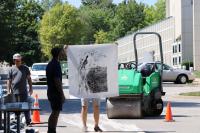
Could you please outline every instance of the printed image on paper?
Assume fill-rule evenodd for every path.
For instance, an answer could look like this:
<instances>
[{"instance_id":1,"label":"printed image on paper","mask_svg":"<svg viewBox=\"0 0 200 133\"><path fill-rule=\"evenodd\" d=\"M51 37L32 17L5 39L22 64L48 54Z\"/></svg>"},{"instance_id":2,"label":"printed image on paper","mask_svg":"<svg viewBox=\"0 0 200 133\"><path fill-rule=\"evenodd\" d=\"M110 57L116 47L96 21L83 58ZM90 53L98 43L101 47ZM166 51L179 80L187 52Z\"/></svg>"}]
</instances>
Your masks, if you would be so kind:
<instances>
[{"instance_id":1,"label":"printed image on paper","mask_svg":"<svg viewBox=\"0 0 200 133\"><path fill-rule=\"evenodd\" d=\"M106 45L83 45L69 46L67 54L68 54L68 69L70 94L71 94L77 97L92 98L101 97L116 96L118 95L117 74L117 49L116 45L108 44L104 44Z\"/></svg>"}]
</instances>

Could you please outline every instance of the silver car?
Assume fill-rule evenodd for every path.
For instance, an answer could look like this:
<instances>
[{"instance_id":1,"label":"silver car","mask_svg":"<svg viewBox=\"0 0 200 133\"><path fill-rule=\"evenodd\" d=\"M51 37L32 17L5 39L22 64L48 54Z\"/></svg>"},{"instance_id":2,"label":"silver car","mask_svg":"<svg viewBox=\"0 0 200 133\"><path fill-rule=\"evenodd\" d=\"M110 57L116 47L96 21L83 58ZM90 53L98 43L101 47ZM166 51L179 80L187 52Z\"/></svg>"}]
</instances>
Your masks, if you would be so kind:
<instances>
[{"instance_id":1,"label":"silver car","mask_svg":"<svg viewBox=\"0 0 200 133\"><path fill-rule=\"evenodd\" d=\"M165 64L163 64L163 75L162 80L165 82L173 82L181 84L190 83L192 83L193 82L195 78L192 72L188 71L189 70L179 69L175 69ZM147 66L152 66L152 68L154 68L158 70L160 70L161 66L161 63L159 62L150 62L148 63L140 63L138 67L138 71L139 69L141 72L142 68L143 68Z\"/></svg>"},{"instance_id":2,"label":"silver car","mask_svg":"<svg viewBox=\"0 0 200 133\"><path fill-rule=\"evenodd\" d=\"M34 63L32 66L30 73L31 71L31 78L33 83L39 83L46 82L47 78L46 80L46 68L48 63Z\"/></svg>"}]
</instances>

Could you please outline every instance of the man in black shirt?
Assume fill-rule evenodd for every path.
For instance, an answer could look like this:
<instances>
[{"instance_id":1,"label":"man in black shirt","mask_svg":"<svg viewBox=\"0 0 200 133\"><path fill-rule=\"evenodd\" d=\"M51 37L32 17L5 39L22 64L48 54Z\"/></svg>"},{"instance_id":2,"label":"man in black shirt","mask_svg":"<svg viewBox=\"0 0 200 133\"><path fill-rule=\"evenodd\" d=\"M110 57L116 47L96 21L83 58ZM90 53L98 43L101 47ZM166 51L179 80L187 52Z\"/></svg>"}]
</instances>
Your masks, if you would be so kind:
<instances>
[{"instance_id":1,"label":"man in black shirt","mask_svg":"<svg viewBox=\"0 0 200 133\"><path fill-rule=\"evenodd\" d=\"M62 74L61 67L59 62L59 58L63 52L61 48L53 48L51 51L53 58L48 64L46 70L47 82L48 88L47 93L48 99L50 103L52 111L52 112L49 118L48 123L48 133L56 133L56 128L59 115L61 110L62 110L62 106L65 100L65 98L62 86Z\"/></svg>"}]
</instances>

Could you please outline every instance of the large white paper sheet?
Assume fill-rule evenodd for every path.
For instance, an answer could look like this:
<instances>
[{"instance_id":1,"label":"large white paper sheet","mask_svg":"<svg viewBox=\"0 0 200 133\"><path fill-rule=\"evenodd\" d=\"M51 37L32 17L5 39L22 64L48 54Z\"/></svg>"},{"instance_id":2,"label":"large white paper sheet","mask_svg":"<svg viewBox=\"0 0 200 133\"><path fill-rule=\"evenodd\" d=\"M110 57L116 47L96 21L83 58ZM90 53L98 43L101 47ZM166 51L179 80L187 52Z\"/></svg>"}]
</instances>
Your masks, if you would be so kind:
<instances>
[{"instance_id":1,"label":"large white paper sheet","mask_svg":"<svg viewBox=\"0 0 200 133\"><path fill-rule=\"evenodd\" d=\"M68 63L69 86L69 91L71 95L81 98L103 98L117 96L119 95L118 86L118 77L117 73L118 69L117 48L117 46L113 44L99 44L97 45L75 45L69 46L67 51Z\"/></svg>"}]
</instances>

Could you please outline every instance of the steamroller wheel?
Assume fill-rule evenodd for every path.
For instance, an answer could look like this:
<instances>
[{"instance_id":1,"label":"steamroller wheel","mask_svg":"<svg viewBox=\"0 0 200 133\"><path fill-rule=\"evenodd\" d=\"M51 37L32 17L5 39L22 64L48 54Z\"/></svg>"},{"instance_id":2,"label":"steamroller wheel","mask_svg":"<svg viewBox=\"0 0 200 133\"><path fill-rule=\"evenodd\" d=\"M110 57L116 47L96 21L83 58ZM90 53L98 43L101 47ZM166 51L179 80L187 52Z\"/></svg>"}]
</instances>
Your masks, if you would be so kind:
<instances>
[{"instance_id":1,"label":"steamroller wheel","mask_svg":"<svg viewBox=\"0 0 200 133\"><path fill-rule=\"evenodd\" d=\"M144 115L142 115L142 110L141 101L140 99L128 98L108 98L106 102L107 116L110 119L117 119L130 118L128 119L133 118L140 118Z\"/></svg>"},{"instance_id":2,"label":"steamroller wheel","mask_svg":"<svg viewBox=\"0 0 200 133\"><path fill-rule=\"evenodd\" d=\"M155 110L153 111L153 115L156 116L158 116L162 113L163 109L163 103L162 99L160 99L156 101L156 106L157 106Z\"/></svg>"}]
</instances>

